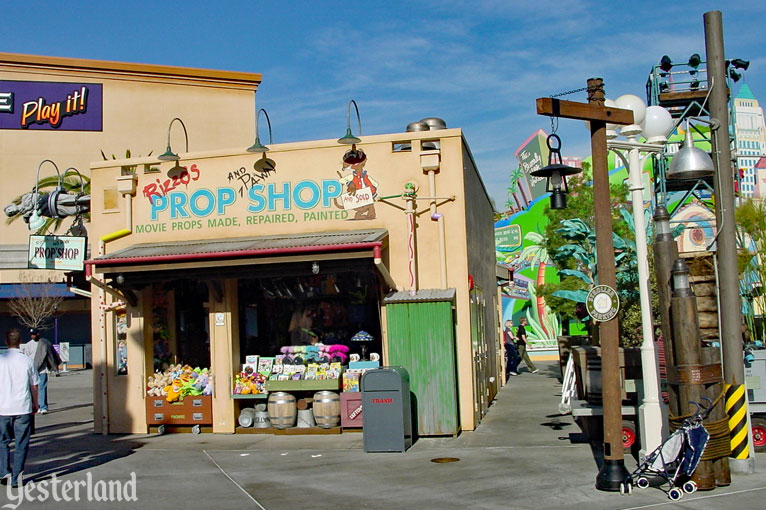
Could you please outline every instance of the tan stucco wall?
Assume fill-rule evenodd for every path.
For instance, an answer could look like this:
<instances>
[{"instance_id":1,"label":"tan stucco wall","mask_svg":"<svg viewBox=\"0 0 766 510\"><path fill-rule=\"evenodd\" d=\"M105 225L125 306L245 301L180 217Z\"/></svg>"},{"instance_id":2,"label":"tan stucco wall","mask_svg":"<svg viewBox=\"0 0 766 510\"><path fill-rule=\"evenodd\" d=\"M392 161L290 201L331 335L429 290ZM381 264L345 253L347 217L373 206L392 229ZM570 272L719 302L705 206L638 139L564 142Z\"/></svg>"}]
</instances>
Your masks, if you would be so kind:
<instances>
[{"instance_id":1,"label":"tan stucco wall","mask_svg":"<svg viewBox=\"0 0 766 510\"><path fill-rule=\"evenodd\" d=\"M100 83L103 87L103 132L24 130L0 130L0 203L4 207L15 197L33 190L38 166L45 159L51 159L62 173L69 167L74 167L87 176L91 162L101 160L101 152L122 159L129 148L133 155L161 154L165 149L169 123L175 117L180 117L188 129L190 151L201 151L230 146L248 147L254 139L254 92L260 82L260 75L255 74L73 59L65 59L0 53L0 80L53 82ZM20 218L10 225L3 225L1 243L9 245L23 245L28 243L29 230ZM172 149L176 152L185 150L183 129L176 121L171 132ZM56 175L54 166L45 163L40 170L40 178ZM1 281L10 282L12 277L0 275ZM59 233L64 233L70 222L65 219L65 225Z\"/></svg>"},{"instance_id":2,"label":"tan stucco wall","mask_svg":"<svg viewBox=\"0 0 766 510\"><path fill-rule=\"evenodd\" d=\"M251 203L245 188L240 195L239 181L231 176L242 167L250 172L260 155L224 150L190 155L179 163L189 169L195 168L187 184L178 185L174 191L188 197L201 190L211 190L215 196L220 188L233 188L237 198L219 215L216 211L204 218L171 219L168 210L158 212L153 220L151 203L144 193L147 186L165 179L175 164L150 158L92 164L93 220L90 228L92 253L98 253L97 238L131 226L132 233L106 245L106 254L140 243L209 239L377 228L387 228L389 235L384 258L399 289L409 289L408 252L408 222L403 199L395 198L375 202L376 219L352 220L339 218L345 212L334 204L302 210L293 203L289 211L280 200L273 212L252 213L246 209ZM489 200L472 163L466 164L462 134L458 129L439 131L441 164L436 179L436 197L456 197L452 200L439 199L439 212L445 216L447 286L458 289L456 314L459 390L462 428L469 431L476 426L473 414L473 375L468 288L469 266L486 288L494 290L494 241L491 237L492 211ZM407 182L414 182L419 197L429 196L428 178L421 166L420 139L434 139L435 133L425 134L410 133L364 137L361 147L367 154L366 172L377 182L379 197L401 194ZM342 156L349 147L338 145L335 140L273 145L267 154L276 164L276 172L269 174L262 183L278 185L311 180L322 186L322 180L335 181L342 168ZM418 200L416 222L417 288L441 288L441 268L438 222L431 220L428 200ZM153 165L160 167L161 173L137 173L137 192L132 201L132 216L126 218L126 202L121 198L116 209L104 209L104 189L115 189L122 164ZM216 394L226 397L230 388L231 366L224 370L221 359L233 365L238 362L239 354L216 347L212 355L219 370L216 374ZM232 404L222 401L215 406L229 415L215 417L217 431L232 431L235 427ZM237 341L238 333L231 328L216 327L217 346ZM413 140L413 152L392 152L393 142ZM248 218L291 218L290 222L247 224ZM227 294L223 308L216 304L215 310L228 311L237 300ZM179 221L198 221L199 228L181 229L175 225ZM339 219L316 219L309 215L319 212L338 214ZM238 221L238 225L207 226L209 220ZM98 321L93 322L94 344L99 332ZM487 328L491 335L494 321L488 317ZM467 232L473 228L478 231L467 241ZM483 249L472 243L489 242ZM307 191L302 196L304 200L311 194ZM235 292L233 284L225 288Z\"/></svg>"}]
</instances>

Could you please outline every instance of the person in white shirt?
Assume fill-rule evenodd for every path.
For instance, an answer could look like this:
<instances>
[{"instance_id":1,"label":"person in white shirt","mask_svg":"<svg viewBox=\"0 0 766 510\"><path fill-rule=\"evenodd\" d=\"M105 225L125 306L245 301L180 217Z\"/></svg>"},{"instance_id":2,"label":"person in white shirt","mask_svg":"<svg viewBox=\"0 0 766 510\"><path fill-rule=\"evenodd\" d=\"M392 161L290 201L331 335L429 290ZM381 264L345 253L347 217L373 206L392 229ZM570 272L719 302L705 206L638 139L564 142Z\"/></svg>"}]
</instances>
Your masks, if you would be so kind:
<instances>
[{"instance_id":1,"label":"person in white shirt","mask_svg":"<svg viewBox=\"0 0 766 510\"><path fill-rule=\"evenodd\" d=\"M23 470L27 454L33 423L34 414L37 410L39 375L30 358L20 352L21 335L18 329L10 329L6 335L7 352L0 354L0 476L5 482L10 474L12 487L17 487L19 475ZM11 464L10 442L15 441L15 450Z\"/></svg>"},{"instance_id":2,"label":"person in white shirt","mask_svg":"<svg viewBox=\"0 0 766 510\"><path fill-rule=\"evenodd\" d=\"M20 346L21 353L25 354L33 361L33 365L38 371L40 381L39 388L39 414L45 414L48 412L48 400L47 396L48 376L51 371L59 376L58 366L61 362L59 357L52 345L47 339L41 338L38 328L30 328L30 341Z\"/></svg>"}]
</instances>

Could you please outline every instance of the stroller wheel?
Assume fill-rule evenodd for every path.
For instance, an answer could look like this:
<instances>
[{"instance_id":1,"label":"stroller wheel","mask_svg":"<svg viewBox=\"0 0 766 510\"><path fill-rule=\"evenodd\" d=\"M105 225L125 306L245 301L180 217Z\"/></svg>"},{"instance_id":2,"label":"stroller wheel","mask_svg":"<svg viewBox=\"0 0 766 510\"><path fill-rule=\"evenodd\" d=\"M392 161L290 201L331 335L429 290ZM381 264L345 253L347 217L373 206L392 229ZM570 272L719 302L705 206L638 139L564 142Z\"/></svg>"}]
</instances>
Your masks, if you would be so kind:
<instances>
[{"instance_id":1,"label":"stroller wheel","mask_svg":"<svg viewBox=\"0 0 766 510\"><path fill-rule=\"evenodd\" d=\"M637 480L636 484L638 488L645 489L649 487L650 485L649 479L643 476L642 476L637 479Z\"/></svg>"},{"instance_id":2,"label":"stroller wheel","mask_svg":"<svg viewBox=\"0 0 766 510\"><path fill-rule=\"evenodd\" d=\"M683 492L680 488L676 487L673 487L669 490L668 495L669 499L673 501L677 501L681 499L683 496Z\"/></svg>"},{"instance_id":3,"label":"stroller wheel","mask_svg":"<svg viewBox=\"0 0 766 510\"><path fill-rule=\"evenodd\" d=\"M696 482L690 480L686 482L685 482L682 487L684 492L688 494L692 494L697 491L698 486L697 486Z\"/></svg>"}]
</instances>

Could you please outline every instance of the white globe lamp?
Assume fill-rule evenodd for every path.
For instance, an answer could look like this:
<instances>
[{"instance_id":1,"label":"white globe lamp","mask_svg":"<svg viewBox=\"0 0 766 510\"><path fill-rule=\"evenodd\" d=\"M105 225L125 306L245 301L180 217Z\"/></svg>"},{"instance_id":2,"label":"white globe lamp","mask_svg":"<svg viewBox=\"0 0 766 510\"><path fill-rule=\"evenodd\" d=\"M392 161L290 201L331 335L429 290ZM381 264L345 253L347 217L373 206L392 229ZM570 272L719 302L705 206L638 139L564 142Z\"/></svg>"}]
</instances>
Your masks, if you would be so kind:
<instances>
[{"instance_id":1,"label":"white globe lamp","mask_svg":"<svg viewBox=\"0 0 766 510\"><path fill-rule=\"evenodd\" d=\"M642 99L635 95L631 94L626 94L617 98L615 102L617 107L633 111L634 119L634 124L621 127L620 132L623 136L630 137L640 134L642 130L641 125L644 121L647 107Z\"/></svg>"},{"instance_id":2,"label":"white globe lamp","mask_svg":"<svg viewBox=\"0 0 766 510\"><path fill-rule=\"evenodd\" d=\"M668 135L673 128L674 122L669 112L661 106L654 105L646 108L646 112L643 131L643 135L646 139L647 143L665 143Z\"/></svg>"}]
</instances>

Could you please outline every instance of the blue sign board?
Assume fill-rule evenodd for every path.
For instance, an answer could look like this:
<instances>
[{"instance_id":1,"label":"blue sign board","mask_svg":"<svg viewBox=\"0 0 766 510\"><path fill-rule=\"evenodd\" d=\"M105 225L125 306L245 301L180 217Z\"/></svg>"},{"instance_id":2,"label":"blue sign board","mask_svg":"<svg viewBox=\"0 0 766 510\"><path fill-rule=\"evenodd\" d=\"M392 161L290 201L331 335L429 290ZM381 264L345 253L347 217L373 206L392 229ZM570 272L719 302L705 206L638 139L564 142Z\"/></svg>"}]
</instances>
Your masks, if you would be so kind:
<instances>
[{"instance_id":1,"label":"blue sign board","mask_svg":"<svg viewBox=\"0 0 766 510\"><path fill-rule=\"evenodd\" d=\"M73 82L69 83L56 82L18 81L0 80L0 129L25 130L92 131L103 131L103 91L102 84Z\"/></svg>"}]
</instances>

